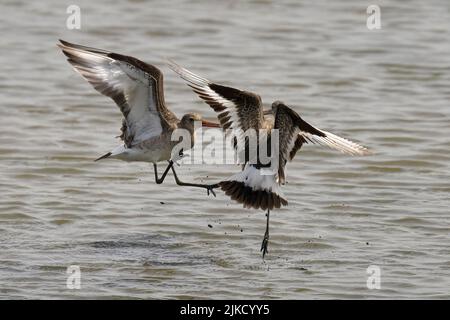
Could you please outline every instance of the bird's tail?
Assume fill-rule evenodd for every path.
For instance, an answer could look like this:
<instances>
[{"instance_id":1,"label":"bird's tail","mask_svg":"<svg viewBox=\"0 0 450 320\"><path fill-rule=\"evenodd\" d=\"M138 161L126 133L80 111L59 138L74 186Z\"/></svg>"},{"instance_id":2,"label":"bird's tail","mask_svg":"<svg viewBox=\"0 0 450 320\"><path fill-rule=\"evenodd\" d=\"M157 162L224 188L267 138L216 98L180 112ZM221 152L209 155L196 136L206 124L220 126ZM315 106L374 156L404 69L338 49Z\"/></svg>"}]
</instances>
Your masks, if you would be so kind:
<instances>
[{"instance_id":1,"label":"bird's tail","mask_svg":"<svg viewBox=\"0 0 450 320\"><path fill-rule=\"evenodd\" d=\"M119 145L111 151L94 160L94 161L98 161L107 158L116 158L121 156L121 154L126 153L128 149L123 145Z\"/></svg>"},{"instance_id":2,"label":"bird's tail","mask_svg":"<svg viewBox=\"0 0 450 320\"><path fill-rule=\"evenodd\" d=\"M95 162L109 157L112 155L112 152L109 152L105 154L98 158L94 160Z\"/></svg>"},{"instance_id":3,"label":"bird's tail","mask_svg":"<svg viewBox=\"0 0 450 320\"><path fill-rule=\"evenodd\" d=\"M282 206L286 206L288 203L280 188L276 174L264 174L266 173L252 165L247 164L243 171L234 175L226 180L219 183L219 185L224 192L234 200L243 204L245 208L266 209L280 208Z\"/></svg>"}]
</instances>

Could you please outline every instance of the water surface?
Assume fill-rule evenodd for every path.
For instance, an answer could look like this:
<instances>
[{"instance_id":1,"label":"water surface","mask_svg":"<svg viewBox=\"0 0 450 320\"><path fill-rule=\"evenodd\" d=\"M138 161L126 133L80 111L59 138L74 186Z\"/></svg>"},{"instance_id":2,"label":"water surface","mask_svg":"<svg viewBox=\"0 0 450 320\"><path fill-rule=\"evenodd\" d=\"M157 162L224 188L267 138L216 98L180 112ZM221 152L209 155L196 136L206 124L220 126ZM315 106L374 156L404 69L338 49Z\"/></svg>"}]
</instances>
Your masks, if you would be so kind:
<instances>
[{"instance_id":1,"label":"water surface","mask_svg":"<svg viewBox=\"0 0 450 320\"><path fill-rule=\"evenodd\" d=\"M380 1L382 30L371 31L366 28L367 3L359 1L220 1L151 1L77 1L82 13L81 31L66 29L66 7L74 2L50 0L36 2L4 0L0 5L1 47L0 68L0 298L57 298L170 298L340 299L351 298L450 298L449 200L450 182L450 76L449 5L447 1ZM161 186L154 183L152 166L144 163L130 164L117 161L92 162L95 158L117 145L121 116L116 106L73 72L56 45L58 38L132 55L160 67L165 75L166 101L178 116L194 110L212 118L214 112L202 102L163 64L166 56L210 79L261 94L265 103L283 99L313 125L365 144L376 152L372 157L352 158L316 146L305 146L288 167L288 184L283 188L290 205L271 214L271 241L265 263L258 252L266 224L263 211L245 210L221 193L214 199L201 190L177 187L171 177ZM236 172L236 166L194 165L177 168L184 180L215 182ZM67 266L80 265L82 275L80 291L66 288ZM369 290L366 285L368 265L381 267L381 290Z\"/></svg>"}]
</instances>

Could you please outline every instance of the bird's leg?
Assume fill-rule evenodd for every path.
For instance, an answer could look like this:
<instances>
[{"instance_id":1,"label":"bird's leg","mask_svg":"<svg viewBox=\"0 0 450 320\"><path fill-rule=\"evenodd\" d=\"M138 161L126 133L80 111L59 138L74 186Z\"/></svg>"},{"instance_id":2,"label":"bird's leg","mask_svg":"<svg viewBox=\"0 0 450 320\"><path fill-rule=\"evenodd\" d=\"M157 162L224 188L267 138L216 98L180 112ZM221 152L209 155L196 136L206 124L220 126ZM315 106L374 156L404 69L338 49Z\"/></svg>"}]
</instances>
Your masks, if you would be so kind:
<instances>
[{"instance_id":1,"label":"bird's leg","mask_svg":"<svg viewBox=\"0 0 450 320\"><path fill-rule=\"evenodd\" d=\"M217 184L208 185L206 184L201 184L187 183L180 181L177 175L173 166L171 167L173 172L176 183L181 186L187 186L205 188L207 191L208 196L211 192L215 197L216 195L213 189L219 187L219 185Z\"/></svg>"},{"instance_id":2,"label":"bird's leg","mask_svg":"<svg viewBox=\"0 0 450 320\"><path fill-rule=\"evenodd\" d=\"M263 260L265 256L265 255L268 251L267 246L268 248L269 236L269 221L270 209L268 209L266 216L267 217L266 224L266 229L262 243L261 248L261 249L263 256Z\"/></svg>"},{"instance_id":3,"label":"bird's leg","mask_svg":"<svg viewBox=\"0 0 450 320\"><path fill-rule=\"evenodd\" d=\"M164 183L163 182L168 172L173 165L173 162L171 161L169 161L169 164L161 177L162 178L158 178L157 167L156 163L153 164L154 166L155 182L158 184Z\"/></svg>"}]
</instances>

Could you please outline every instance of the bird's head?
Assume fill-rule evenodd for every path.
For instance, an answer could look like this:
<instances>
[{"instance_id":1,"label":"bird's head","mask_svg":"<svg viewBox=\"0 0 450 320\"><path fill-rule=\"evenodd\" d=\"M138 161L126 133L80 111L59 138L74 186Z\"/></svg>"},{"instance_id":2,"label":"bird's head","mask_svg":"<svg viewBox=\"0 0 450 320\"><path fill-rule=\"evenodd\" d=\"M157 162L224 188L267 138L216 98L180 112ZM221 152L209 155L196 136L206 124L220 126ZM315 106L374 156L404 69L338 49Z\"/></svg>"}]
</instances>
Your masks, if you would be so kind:
<instances>
[{"instance_id":1,"label":"bird's head","mask_svg":"<svg viewBox=\"0 0 450 320\"><path fill-rule=\"evenodd\" d=\"M280 101L279 102L278 100L273 102L271 107L273 115L274 113L274 116L277 112L279 106L285 105L284 102Z\"/></svg>"},{"instance_id":2,"label":"bird's head","mask_svg":"<svg viewBox=\"0 0 450 320\"><path fill-rule=\"evenodd\" d=\"M265 115L270 115L275 116L277 112L279 106L284 105L286 105L281 101L274 101L269 109L265 109L268 108L268 104L267 106L263 106L265 107L263 113Z\"/></svg>"}]
</instances>

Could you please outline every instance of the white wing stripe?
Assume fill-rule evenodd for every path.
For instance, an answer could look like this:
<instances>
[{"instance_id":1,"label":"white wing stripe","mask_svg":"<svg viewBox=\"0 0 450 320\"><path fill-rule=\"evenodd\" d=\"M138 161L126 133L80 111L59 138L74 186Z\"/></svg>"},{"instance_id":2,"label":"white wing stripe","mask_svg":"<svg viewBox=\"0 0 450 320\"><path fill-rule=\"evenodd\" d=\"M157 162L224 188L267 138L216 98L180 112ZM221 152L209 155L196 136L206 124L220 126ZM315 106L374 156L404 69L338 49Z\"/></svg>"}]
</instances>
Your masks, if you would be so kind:
<instances>
[{"instance_id":1,"label":"white wing stripe","mask_svg":"<svg viewBox=\"0 0 450 320\"><path fill-rule=\"evenodd\" d=\"M60 45L63 51L69 54L69 61L77 72L78 72L95 87L95 89L112 98L122 94L126 101L127 106L119 105L127 119L127 125L129 132L133 137L133 145L151 137L160 135L162 131L161 119L157 108L153 85L156 85L157 80L150 74L139 68L127 62L113 59L105 54L97 53L64 45Z\"/></svg>"},{"instance_id":2,"label":"white wing stripe","mask_svg":"<svg viewBox=\"0 0 450 320\"><path fill-rule=\"evenodd\" d=\"M169 59L168 58L167 62L170 68L178 74L180 75L180 77L189 82L196 85L201 87L206 86L210 83L210 81L197 75L186 69L182 67L173 61Z\"/></svg>"},{"instance_id":3,"label":"white wing stripe","mask_svg":"<svg viewBox=\"0 0 450 320\"><path fill-rule=\"evenodd\" d=\"M237 107L235 103L221 96L216 92L209 87L210 81L193 73L190 71L182 67L173 61L168 59L168 64L170 68L174 71L183 79L190 83L192 88L226 108L218 114L221 115L227 112L230 117L229 123L231 121L230 129L234 131L237 138L241 138L241 134L240 130L241 125L239 117L237 113Z\"/></svg>"},{"instance_id":4,"label":"white wing stripe","mask_svg":"<svg viewBox=\"0 0 450 320\"><path fill-rule=\"evenodd\" d=\"M300 132L300 131L296 126L294 130L294 131L290 137L286 151L285 159L289 160L289 156L295 145L295 143Z\"/></svg>"},{"instance_id":5,"label":"white wing stripe","mask_svg":"<svg viewBox=\"0 0 450 320\"><path fill-rule=\"evenodd\" d=\"M340 151L343 153L353 155L366 155L370 153L368 149L362 146L347 139L338 136L326 131L320 130L322 132L326 135L326 137L322 137L306 132L300 131L299 135L303 136L306 140L320 145L329 147L336 150Z\"/></svg>"}]
</instances>

